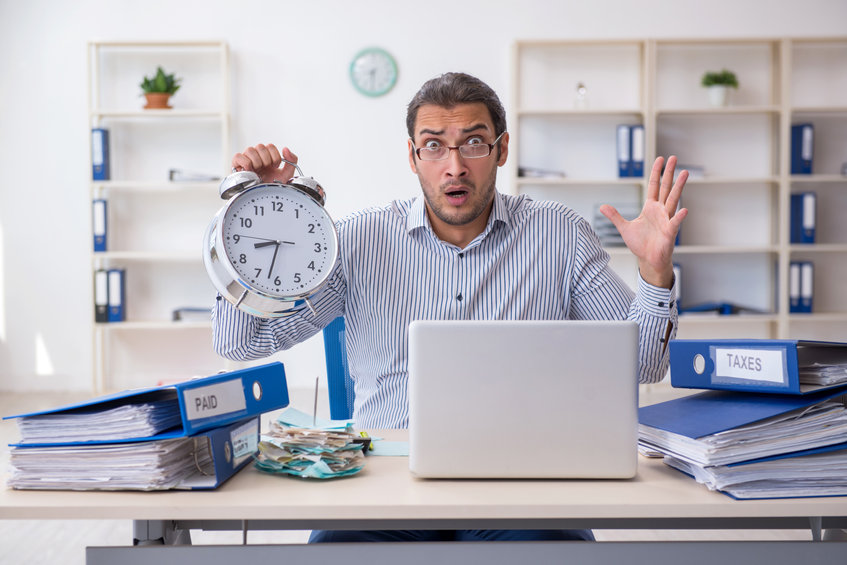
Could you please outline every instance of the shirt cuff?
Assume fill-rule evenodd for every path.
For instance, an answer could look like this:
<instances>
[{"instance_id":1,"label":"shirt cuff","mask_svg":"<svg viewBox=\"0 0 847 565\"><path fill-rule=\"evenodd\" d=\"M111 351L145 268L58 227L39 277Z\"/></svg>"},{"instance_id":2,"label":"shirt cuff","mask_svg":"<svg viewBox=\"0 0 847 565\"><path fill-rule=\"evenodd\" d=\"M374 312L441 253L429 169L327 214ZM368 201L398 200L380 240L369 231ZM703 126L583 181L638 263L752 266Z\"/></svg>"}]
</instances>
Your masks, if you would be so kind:
<instances>
[{"instance_id":1,"label":"shirt cuff","mask_svg":"<svg viewBox=\"0 0 847 565\"><path fill-rule=\"evenodd\" d=\"M666 318L670 316L672 312L676 310L677 282L675 278L671 289L655 286L648 283L639 275L638 279L637 296L637 300L642 309L648 314Z\"/></svg>"}]
</instances>

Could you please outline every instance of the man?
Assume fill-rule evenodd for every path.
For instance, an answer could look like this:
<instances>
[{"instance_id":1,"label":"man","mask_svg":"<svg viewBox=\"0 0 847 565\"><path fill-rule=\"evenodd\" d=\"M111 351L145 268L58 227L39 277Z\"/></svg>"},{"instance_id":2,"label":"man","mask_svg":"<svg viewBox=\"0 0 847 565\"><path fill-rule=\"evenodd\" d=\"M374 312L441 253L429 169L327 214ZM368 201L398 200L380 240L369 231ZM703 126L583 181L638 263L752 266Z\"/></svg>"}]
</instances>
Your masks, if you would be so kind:
<instances>
[{"instance_id":1,"label":"man","mask_svg":"<svg viewBox=\"0 0 847 565\"><path fill-rule=\"evenodd\" d=\"M271 320L251 317L219 299L214 314L214 342L217 353L232 359L256 359L287 348L310 337L341 315L345 317L349 370L355 386L354 419L361 428L407 427L408 323L418 319L632 319L640 325L640 381L660 381L667 367L667 340L675 334L676 312L672 259L674 239L687 210L676 210L688 174L683 171L673 183L676 159L671 156L662 175L663 159L658 157L651 172L645 204L639 218L626 222L611 205L600 208L638 259L640 281L635 295L608 266L609 257L586 221L563 205L500 194L496 189L496 170L507 162L509 137L503 108L495 92L478 79L462 73L448 73L425 83L409 105L407 115L409 165L420 181L423 197L363 211L337 222L341 255L325 287L311 299L317 314L306 310L292 317ZM317 532L312 541L370 539L592 539L590 532L549 530L509 532L401 532L349 533ZM232 167L256 172L264 182L290 180L295 168L287 164L280 169L282 158L296 162L296 156L285 147L281 155L274 145L258 145L233 156Z\"/></svg>"}]
</instances>

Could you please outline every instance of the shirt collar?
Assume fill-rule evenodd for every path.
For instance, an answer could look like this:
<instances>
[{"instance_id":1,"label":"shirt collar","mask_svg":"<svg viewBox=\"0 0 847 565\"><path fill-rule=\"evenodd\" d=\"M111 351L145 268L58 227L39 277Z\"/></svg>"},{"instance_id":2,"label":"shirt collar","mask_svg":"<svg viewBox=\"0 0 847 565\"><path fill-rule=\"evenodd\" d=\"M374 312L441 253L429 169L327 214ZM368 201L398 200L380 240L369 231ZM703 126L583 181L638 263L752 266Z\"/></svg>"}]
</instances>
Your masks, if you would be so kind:
<instances>
[{"instance_id":1,"label":"shirt collar","mask_svg":"<svg viewBox=\"0 0 847 565\"><path fill-rule=\"evenodd\" d=\"M494 204L486 226L483 232L473 240L476 242L484 238L499 224L509 225L511 222L511 216L505 202L505 197L499 191L495 191ZM407 232L411 234L415 229L425 228L435 236L426 213L425 198L421 195L414 199L408 213L407 222Z\"/></svg>"}]
</instances>

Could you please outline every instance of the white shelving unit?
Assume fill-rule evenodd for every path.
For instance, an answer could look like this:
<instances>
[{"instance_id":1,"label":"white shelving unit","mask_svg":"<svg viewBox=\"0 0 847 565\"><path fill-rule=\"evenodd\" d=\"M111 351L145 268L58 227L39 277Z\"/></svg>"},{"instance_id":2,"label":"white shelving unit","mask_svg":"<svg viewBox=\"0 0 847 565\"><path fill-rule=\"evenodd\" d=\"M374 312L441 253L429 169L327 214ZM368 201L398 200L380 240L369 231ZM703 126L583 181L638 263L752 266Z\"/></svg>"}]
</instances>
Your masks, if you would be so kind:
<instances>
[{"instance_id":1,"label":"white shelving unit","mask_svg":"<svg viewBox=\"0 0 847 565\"><path fill-rule=\"evenodd\" d=\"M154 42L96 41L89 42L89 126L109 129L110 180L90 182L89 199L106 198L108 205L107 252L91 252L92 270L118 268L126 269L125 302L126 322L95 323L93 334L94 389L99 392L151 385L218 371L224 364L212 351L210 322L172 321L172 311L184 307L211 308L215 293L205 273L200 253L202 234L221 202L217 196L218 182L186 182L169 180L171 168L190 175L220 176L226 172L231 154L230 129L230 77L228 44L218 41ZM139 83L159 66L183 79L180 90L171 98L172 109L146 111Z\"/></svg>"},{"instance_id":2,"label":"white shelving unit","mask_svg":"<svg viewBox=\"0 0 847 565\"><path fill-rule=\"evenodd\" d=\"M682 307L708 302L731 302L759 312L734 315L682 315L679 337L713 337L796 338L842 340L847 330L847 304L842 295L847 271L847 224L841 220L847 208L847 178L840 170L847 157L847 37L819 39L787 38L596 41L518 41L513 52L514 104L511 118L514 162L512 185L520 192L564 202L591 221L598 204L641 205L646 178L618 179L616 167L616 124L643 124L645 128L645 177L656 155L677 154L681 165L703 167L704 175L688 181L682 201L691 211L682 228L674 260L682 266ZM810 189L817 193L817 243L809 245L790 244L790 193ZM788 269L792 260L812 260L815 264L814 314L789 314ZM790 175L791 123L812 122L815 128L814 175ZM741 84L726 107L711 107L699 80L705 70L733 69ZM610 248L613 266L634 285L638 267L626 248ZM520 174L523 167L564 172L563 178L530 178ZM576 84L587 88L587 101L577 99Z\"/></svg>"}]
</instances>

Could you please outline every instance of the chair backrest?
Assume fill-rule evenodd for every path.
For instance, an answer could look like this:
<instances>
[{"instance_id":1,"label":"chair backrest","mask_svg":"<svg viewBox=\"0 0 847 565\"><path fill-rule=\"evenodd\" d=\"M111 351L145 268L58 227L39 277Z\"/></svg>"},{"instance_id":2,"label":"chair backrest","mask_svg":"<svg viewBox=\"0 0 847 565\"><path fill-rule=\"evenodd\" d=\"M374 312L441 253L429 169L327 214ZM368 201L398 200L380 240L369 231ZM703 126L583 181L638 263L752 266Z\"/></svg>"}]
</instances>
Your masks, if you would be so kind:
<instances>
[{"instance_id":1,"label":"chair backrest","mask_svg":"<svg viewBox=\"0 0 847 565\"><path fill-rule=\"evenodd\" d=\"M330 407L330 417L335 420L343 420L352 418L354 395L354 390L352 380L349 375L346 347L345 328L344 317L338 317L323 330L327 374L328 392Z\"/></svg>"}]
</instances>

